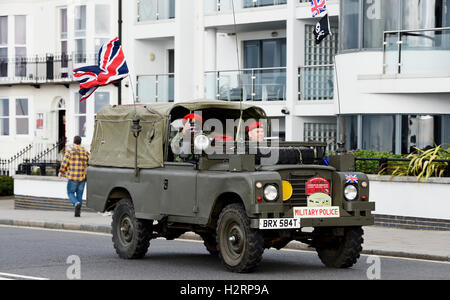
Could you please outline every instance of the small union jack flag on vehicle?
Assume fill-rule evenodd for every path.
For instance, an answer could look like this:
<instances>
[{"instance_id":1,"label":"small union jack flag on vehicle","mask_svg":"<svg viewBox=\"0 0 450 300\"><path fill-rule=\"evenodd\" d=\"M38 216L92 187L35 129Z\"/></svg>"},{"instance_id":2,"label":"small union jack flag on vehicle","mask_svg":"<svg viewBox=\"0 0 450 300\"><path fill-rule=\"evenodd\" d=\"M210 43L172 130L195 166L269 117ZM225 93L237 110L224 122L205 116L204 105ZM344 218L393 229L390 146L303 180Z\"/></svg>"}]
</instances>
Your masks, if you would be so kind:
<instances>
[{"instance_id":1,"label":"small union jack flag on vehicle","mask_svg":"<svg viewBox=\"0 0 450 300\"><path fill-rule=\"evenodd\" d=\"M314 17L318 16L327 11L326 0L311 0L311 9L313 17Z\"/></svg>"},{"instance_id":2,"label":"small union jack flag on vehicle","mask_svg":"<svg viewBox=\"0 0 450 300\"><path fill-rule=\"evenodd\" d=\"M352 174L348 174L345 176L346 182L347 183L358 183L359 181L358 182L358 177L356 175Z\"/></svg>"},{"instance_id":3,"label":"small union jack flag on vehicle","mask_svg":"<svg viewBox=\"0 0 450 300\"><path fill-rule=\"evenodd\" d=\"M77 81L80 82L80 91L81 97L80 101L83 101L93 94L98 87L107 85L120 80L128 76L129 72L122 48L119 39L115 38L101 48L98 55L98 66L89 66L83 67L73 70L74 76Z\"/></svg>"}]
</instances>

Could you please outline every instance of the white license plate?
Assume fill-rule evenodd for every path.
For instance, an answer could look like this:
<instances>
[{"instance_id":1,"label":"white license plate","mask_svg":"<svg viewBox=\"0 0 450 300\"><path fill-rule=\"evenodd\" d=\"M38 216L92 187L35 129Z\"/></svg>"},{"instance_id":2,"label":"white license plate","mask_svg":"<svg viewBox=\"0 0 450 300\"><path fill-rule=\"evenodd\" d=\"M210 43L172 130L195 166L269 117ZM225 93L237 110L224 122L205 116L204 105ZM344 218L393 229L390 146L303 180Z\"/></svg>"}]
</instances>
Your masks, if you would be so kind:
<instances>
[{"instance_id":1,"label":"white license plate","mask_svg":"<svg viewBox=\"0 0 450 300\"><path fill-rule=\"evenodd\" d=\"M278 219L260 219L260 224L259 228L262 229L297 229L301 227L300 224L300 219L296 218L282 218Z\"/></svg>"}]
</instances>

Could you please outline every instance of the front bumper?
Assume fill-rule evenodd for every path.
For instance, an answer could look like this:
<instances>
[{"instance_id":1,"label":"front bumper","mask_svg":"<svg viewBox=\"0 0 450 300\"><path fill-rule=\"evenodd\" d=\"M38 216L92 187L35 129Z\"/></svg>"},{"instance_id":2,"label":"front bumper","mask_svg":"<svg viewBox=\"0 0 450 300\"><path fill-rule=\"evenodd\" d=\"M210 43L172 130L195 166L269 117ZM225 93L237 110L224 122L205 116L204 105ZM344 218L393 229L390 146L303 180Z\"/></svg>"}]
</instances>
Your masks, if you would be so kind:
<instances>
[{"instance_id":1,"label":"front bumper","mask_svg":"<svg viewBox=\"0 0 450 300\"><path fill-rule=\"evenodd\" d=\"M375 210L375 202L344 202L340 208L340 218L305 218L301 219L301 227L341 227L364 226L374 225L374 218L371 212ZM293 208L286 208L286 206L280 206L276 207L272 205L271 207L259 207L256 212L259 216L256 218L251 218L251 227L257 229L259 228L259 219L282 218L293 218Z\"/></svg>"}]
</instances>

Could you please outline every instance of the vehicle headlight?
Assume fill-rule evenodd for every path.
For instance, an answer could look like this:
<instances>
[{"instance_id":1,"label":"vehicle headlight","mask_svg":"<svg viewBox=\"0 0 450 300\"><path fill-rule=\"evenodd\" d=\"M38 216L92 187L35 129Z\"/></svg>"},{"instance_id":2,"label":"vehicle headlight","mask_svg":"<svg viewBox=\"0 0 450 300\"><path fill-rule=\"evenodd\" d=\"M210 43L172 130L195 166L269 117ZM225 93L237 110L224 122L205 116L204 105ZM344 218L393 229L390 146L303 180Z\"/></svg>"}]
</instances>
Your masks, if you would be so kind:
<instances>
[{"instance_id":1,"label":"vehicle headlight","mask_svg":"<svg viewBox=\"0 0 450 300\"><path fill-rule=\"evenodd\" d=\"M268 201L275 201L278 197L278 191L276 186L272 185L266 185L266 186L264 189L264 198Z\"/></svg>"},{"instance_id":2,"label":"vehicle headlight","mask_svg":"<svg viewBox=\"0 0 450 300\"><path fill-rule=\"evenodd\" d=\"M352 201L356 199L358 195L358 193L357 188L353 185L347 185L344 190L344 194L346 199L350 201Z\"/></svg>"},{"instance_id":3,"label":"vehicle headlight","mask_svg":"<svg viewBox=\"0 0 450 300\"><path fill-rule=\"evenodd\" d=\"M194 145L196 150L203 151L207 149L210 145L210 142L208 137L204 135L199 135L195 137L194 141Z\"/></svg>"}]
</instances>

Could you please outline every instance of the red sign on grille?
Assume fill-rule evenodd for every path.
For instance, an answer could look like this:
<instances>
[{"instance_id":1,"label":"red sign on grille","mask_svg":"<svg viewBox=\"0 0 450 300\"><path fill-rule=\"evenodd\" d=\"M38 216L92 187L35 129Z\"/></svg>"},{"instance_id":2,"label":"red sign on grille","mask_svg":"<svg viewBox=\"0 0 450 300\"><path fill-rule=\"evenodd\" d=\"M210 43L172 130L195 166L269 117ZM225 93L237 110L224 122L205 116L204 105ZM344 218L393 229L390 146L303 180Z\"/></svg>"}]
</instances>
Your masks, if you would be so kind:
<instances>
[{"instance_id":1,"label":"red sign on grille","mask_svg":"<svg viewBox=\"0 0 450 300\"><path fill-rule=\"evenodd\" d=\"M330 195L330 184L325 178L319 177L316 177L312 178L306 182L306 195L308 196L317 193L323 193L329 195Z\"/></svg>"}]
</instances>

